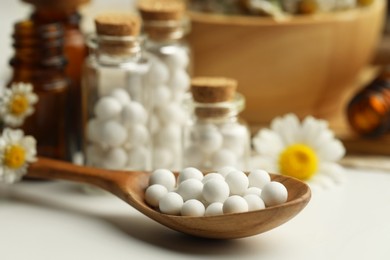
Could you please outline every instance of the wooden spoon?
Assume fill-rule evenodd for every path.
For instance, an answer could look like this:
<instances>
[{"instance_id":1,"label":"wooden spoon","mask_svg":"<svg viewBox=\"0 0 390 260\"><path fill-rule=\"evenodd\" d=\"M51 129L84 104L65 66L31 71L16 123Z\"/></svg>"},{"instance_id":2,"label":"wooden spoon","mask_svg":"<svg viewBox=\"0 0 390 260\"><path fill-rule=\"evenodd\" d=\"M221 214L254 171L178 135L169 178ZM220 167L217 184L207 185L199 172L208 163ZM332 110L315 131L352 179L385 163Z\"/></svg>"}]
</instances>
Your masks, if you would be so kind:
<instances>
[{"instance_id":1,"label":"wooden spoon","mask_svg":"<svg viewBox=\"0 0 390 260\"><path fill-rule=\"evenodd\" d=\"M95 185L112 193L148 217L174 230L188 234L200 237L220 239L229 239L246 237L258 234L267 231L284 223L293 217L303 209L310 200L311 194L309 187L304 183L292 178L280 175L271 175L273 180L283 183L286 187L288 191L288 201L281 205L269 207L265 209L243 213L228 214L216 216L199 217L177 216L163 214L147 205L144 199L144 192L148 185L150 173L146 172L136 171L127 172L123 171L116 171L80 166L61 161L43 158L39 158L38 161L30 165L27 176L41 178L67 180Z\"/></svg>"}]
</instances>

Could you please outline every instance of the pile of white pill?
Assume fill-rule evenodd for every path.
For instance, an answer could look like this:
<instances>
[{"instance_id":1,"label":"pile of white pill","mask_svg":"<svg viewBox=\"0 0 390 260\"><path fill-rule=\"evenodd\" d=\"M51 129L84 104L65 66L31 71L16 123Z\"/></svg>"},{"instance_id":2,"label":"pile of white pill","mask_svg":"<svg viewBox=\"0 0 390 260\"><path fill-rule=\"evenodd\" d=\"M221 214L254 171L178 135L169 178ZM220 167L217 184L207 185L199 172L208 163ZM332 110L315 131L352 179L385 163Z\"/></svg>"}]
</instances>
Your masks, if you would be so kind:
<instances>
[{"instance_id":1,"label":"pile of white pill","mask_svg":"<svg viewBox=\"0 0 390 260\"><path fill-rule=\"evenodd\" d=\"M179 169L182 162L178 159L182 157L182 127L185 122L187 117L185 112L181 106L184 98L185 92L189 89L190 83L190 77L187 71L189 63L189 54L184 48L178 45L163 49L150 50L149 56L151 63L151 68L148 75L147 84L151 91L151 101L153 109L151 119L151 129L153 141L153 169L160 168Z\"/></svg>"},{"instance_id":2,"label":"pile of white pill","mask_svg":"<svg viewBox=\"0 0 390 260\"><path fill-rule=\"evenodd\" d=\"M261 170L253 170L247 175L243 172L231 167L226 167L222 168L217 172L204 175L197 168L189 167L182 170L176 180L175 176L171 171L164 169L158 169L153 172L150 177L149 184L145 192L145 199L148 204L166 214L188 216L212 216L233 213L238 213L263 209L266 207L277 205L287 201L288 192L284 185L278 182L272 181L268 172Z\"/></svg>"},{"instance_id":3,"label":"pile of white pill","mask_svg":"<svg viewBox=\"0 0 390 260\"><path fill-rule=\"evenodd\" d=\"M89 119L86 126L86 138L88 142L86 149L86 163L92 166L113 169L144 169L148 167L147 162L150 161L150 135L147 126L148 113L144 106L140 103L131 99L130 94L123 88L117 88L110 91L107 95L102 95L93 106L94 116Z\"/></svg>"},{"instance_id":4,"label":"pile of white pill","mask_svg":"<svg viewBox=\"0 0 390 260\"><path fill-rule=\"evenodd\" d=\"M225 123L219 124L206 123L194 125L190 130L185 146L186 146L184 153L184 166L194 166L201 169L208 169L213 170L222 168L225 165L231 165L240 169L247 167L246 163L249 157L250 145L250 134L247 128L239 122L229 122Z\"/></svg>"}]
</instances>

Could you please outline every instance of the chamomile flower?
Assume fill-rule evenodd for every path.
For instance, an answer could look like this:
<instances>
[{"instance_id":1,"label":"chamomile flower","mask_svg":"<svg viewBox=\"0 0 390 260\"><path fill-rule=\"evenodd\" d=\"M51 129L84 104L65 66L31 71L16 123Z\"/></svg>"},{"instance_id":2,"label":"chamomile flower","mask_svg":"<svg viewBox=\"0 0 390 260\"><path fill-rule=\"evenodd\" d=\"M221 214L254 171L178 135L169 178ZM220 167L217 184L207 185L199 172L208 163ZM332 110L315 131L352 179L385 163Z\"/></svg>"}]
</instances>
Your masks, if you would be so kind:
<instances>
[{"instance_id":1,"label":"chamomile flower","mask_svg":"<svg viewBox=\"0 0 390 260\"><path fill-rule=\"evenodd\" d=\"M26 117L30 115L34 112L34 105L38 100L37 94L33 93L33 88L31 84L21 83L14 83L11 87L4 90L3 96L0 100L0 120L7 126L13 127L17 127L22 125Z\"/></svg>"},{"instance_id":2,"label":"chamomile flower","mask_svg":"<svg viewBox=\"0 0 390 260\"><path fill-rule=\"evenodd\" d=\"M303 180L317 180L326 186L328 181L338 182L342 180L344 169L337 163L345 154L345 149L341 142L335 138L334 133L329 129L326 121L322 120L318 120L310 116L305 118L301 123L295 114L288 114L282 117L275 118L271 123L270 129L262 129L254 136L253 141L254 148L263 162L262 167L271 172L279 173L297 178Z\"/></svg>"},{"instance_id":3,"label":"chamomile flower","mask_svg":"<svg viewBox=\"0 0 390 260\"><path fill-rule=\"evenodd\" d=\"M36 160L36 141L33 137L29 136L24 136L23 130L13 130L6 127L0 137L0 182L11 183L18 181L26 173L28 166L28 164Z\"/></svg>"}]
</instances>

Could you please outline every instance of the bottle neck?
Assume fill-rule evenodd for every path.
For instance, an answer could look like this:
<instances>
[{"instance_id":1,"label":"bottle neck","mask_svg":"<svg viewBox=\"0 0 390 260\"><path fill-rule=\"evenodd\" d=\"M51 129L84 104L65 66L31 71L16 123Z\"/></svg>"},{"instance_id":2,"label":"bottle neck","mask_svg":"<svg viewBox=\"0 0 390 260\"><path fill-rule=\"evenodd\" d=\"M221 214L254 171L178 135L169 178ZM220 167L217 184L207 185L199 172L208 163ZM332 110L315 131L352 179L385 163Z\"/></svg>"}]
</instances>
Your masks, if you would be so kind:
<instances>
[{"instance_id":1,"label":"bottle neck","mask_svg":"<svg viewBox=\"0 0 390 260\"><path fill-rule=\"evenodd\" d=\"M123 36L116 36L96 35L92 35L88 40L88 44L90 51L97 59L100 63L107 64L116 64L124 62L133 61L138 61L141 57L142 51L143 37Z\"/></svg>"},{"instance_id":2,"label":"bottle neck","mask_svg":"<svg viewBox=\"0 0 390 260\"><path fill-rule=\"evenodd\" d=\"M197 121L212 122L221 122L232 121L237 120L239 113L244 109L245 105L245 98L240 94L236 92L234 99L230 101L214 103L202 103L191 101L192 105L191 104L192 113Z\"/></svg>"},{"instance_id":3,"label":"bottle neck","mask_svg":"<svg viewBox=\"0 0 390 260\"><path fill-rule=\"evenodd\" d=\"M13 39L14 54L10 61L10 65L13 67L13 81L18 81L27 82L31 81L36 82L50 81L54 77L56 78L61 76L64 77L64 70L67 62L64 56L63 49L64 45L63 32L63 27L57 23L44 24L44 25L27 20L16 24L14 28Z\"/></svg>"},{"instance_id":4,"label":"bottle neck","mask_svg":"<svg viewBox=\"0 0 390 260\"><path fill-rule=\"evenodd\" d=\"M75 7L66 8L62 9L52 8L45 8L41 7L43 8L38 8L34 10L34 11L31 15L31 19L38 22L39 23L44 23L61 22L68 30L68 28L72 28L79 29L79 25L81 21L81 16L77 10L77 8Z\"/></svg>"},{"instance_id":5,"label":"bottle neck","mask_svg":"<svg viewBox=\"0 0 390 260\"><path fill-rule=\"evenodd\" d=\"M189 33L190 29L190 23L188 18L185 18L181 20L154 21L145 21L143 25L143 31L147 36L149 41L160 42L171 42L178 41L182 39Z\"/></svg>"}]
</instances>

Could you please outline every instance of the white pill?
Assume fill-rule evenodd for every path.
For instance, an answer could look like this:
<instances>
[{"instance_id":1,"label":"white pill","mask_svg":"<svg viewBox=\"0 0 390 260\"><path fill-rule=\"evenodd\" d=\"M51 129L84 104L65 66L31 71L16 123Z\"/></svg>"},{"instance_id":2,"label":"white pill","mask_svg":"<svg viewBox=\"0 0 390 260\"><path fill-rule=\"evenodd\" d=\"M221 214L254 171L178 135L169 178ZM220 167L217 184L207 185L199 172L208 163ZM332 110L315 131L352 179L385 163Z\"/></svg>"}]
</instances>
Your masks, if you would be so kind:
<instances>
[{"instance_id":1,"label":"white pill","mask_svg":"<svg viewBox=\"0 0 390 260\"><path fill-rule=\"evenodd\" d=\"M212 203L207 207L205 212L205 216L211 216L222 215L223 213L223 203L219 202L216 202Z\"/></svg>"},{"instance_id":2,"label":"white pill","mask_svg":"<svg viewBox=\"0 0 390 260\"><path fill-rule=\"evenodd\" d=\"M230 193L232 195L243 195L246 191L248 188L249 182L248 178L244 172L235 170L237 171L230 172L225 178L226 183L229 185Z\"/></svg>"},{"instance_id":3,"label":"white pill","mask_svg":"<svg viewBox=\"0 0 390 260\"><path fill-rule=\"evenodd\" d=\"M200 181L202 181L202 180L204 176L202 172L196 168L192 167L187 167L180 171L178 178L178 183L180 183L186 180L191 179L196 179Z\"/></svg>"},{"instance_id":4,"label":"white pill","mask_svg":"<svg viewBox=\"0 0 390 260\"><path fill-rule=\"evenodd\" d=\"M206 174L202 180L203 183L205 183L212 179L217 179L221 181L224 181L224 177L221 174L217 173L210 173Z\"/></svg>"},{"instance_id":5,"label":"white pill","mask_svg":"<svg viewBox=\"0 0 390 260\"><path fill-rule=\"evenodd\" d=\"M112 90L109 95L114 98L123 106L130 102L131 100L130 96L127 91L121 88L117 88L113 90Z\"/></svg>"},{"instance_id":6,"label":"white pill","mask_svg":"<svg viewBox=\"0 0 390 260\"><path fill-rule=\"evenodd\" d=\"M205 200L210 203L217 202L224 202L228 197L230 192L228 184L224 181L223 181L216 179L212 179L205 183L203 187L202 195Z\"/></svg>"},{"instance_id":7,"label":"white pill","mask_svg":"<svg viewBox=\"0 0 390 260\"><path fill-rule=\"evenodd\" d=\"M186 166L191 166L200 168L204 168L201 166L203 166L206 160L205 156L202 150L196 145L192 145L188 147L187 147L184 152L184 158L183 158L185 167Z\"/></svg>"},{"instance_id":8,"label":"white pill","mask_svg":"<svg viewBox=\"0 0 390 260\"><path fill-rule=\"evenodd\" d=\"M182 181L179 185L176 192L180 195L181 195L184 201L186 201L190 199L202 199L202 196L203 184L200 180L196 179L189 179Z\"/></svg>"},{"instance_id":9,"label":"white pill","mask_svg":"<svg viewBox=\"0 0 390 260\"><path fill-rule=\"evenodd\" d=\"M156 168L172 168L172 166L174 162L174 154L168 149L161 147L155 147L153 151L153 166ZM176 157L175 157L176 159L178 158Z\"/></svg>"},{"instance_id":10,"label":"white pill","mask_svg":"<svg viewBox=\"0 0 390 260\"><path fill-rule=\"evenodd\" d=\"M202 133L215 132L219 132L218 128L216 125L209 123L203 123L205 124L200 124L196 125L193 129L193 131L191 134L191 138L194 140L198 140L199 138L198 136Z\"/></svg>"},{"instance_id":11,"label":"white pill","mask_svg":"<svg viewBox=\"0 0 390 260\"><path fill-rule=\"evenodd\" d=\"M173 215L179 215L184 202L181 196L175 192L168 192L166 195L161 198L159 204L159 208L162 213Z\"/></svg>"},{"instance_id":12,"label":"white pill","mask_svg":"<svg viewBox=\"0 0 390 260\"><path fill-rule=\"evenodd\" d=\"M146 147L142 146L133 146L132 148L128 150L128 160L127 167L125 167L129 170L144 170L149 168L150 160L150 153L149 151Z\"/></svg>"},{"instance_id":13,"label":"white pill","mask_svg":"<svg viewBox=\"0 0 390 260\"><path fill-rule=\"evenodd\" d=\"M257 187L261 189L262 188L268 183L272 180L271 179L270 176L268 172L264 170L256 169L257 170L253 170L248 174L249 184L250 187Z\"/></svg>"},{"instance_id":14,"label":"white pill","mask_svg":"<svg viewBox=\"0 0 390 260\"><path fill-rule=\"evenodd\" d=\"M234 167L230 166L225 166L221 168L217 171L220 174L224 177L226 177L230 172L238 170Z\"/></svg>"},{"instance_id":15,"label":"white pill","mask_svg":"<svg viewBox=\"0 0 390 260\"><path fill-rule=\"evenodd\" d=\"M124 169L127 163L128 157L128 156L125 150L121 148L117 147L118 148L112 148L107 151L102 159L102 165L104 168L111 169Z\"/></svg>"},{"instance_id":16,"label":"white pill","mask_svg":"<svg viewBox=\"0 0 390 260\"><path fill-rule=\"evenodd\" d=\"M199 217L204 216L205 212L205 207L201 201L195 199L191 199L186 201L185 201L181 209L181 215L184 216L188 216Z\"/></svg>"},{"instance_id":17,"label":"white pill","mask_svg":"<svg viewBox=\"0 0 390 260\"><path fill-rule=\"evenodd\" d=\"M281 204L287 201L288 196L288 192L285 186L281 183L273 181L268 183L264 186L262 190L261 197L267 207Z\"/></svg>"},{"instance_id":18,"label":"white pill","mask_svg":"<svg viewBox=\"0 0 390 260\"><path fill-rule=\"evenodd\" d=\"M176 145L180 143L181 141L181 127L175 124L168 124L160 129L156 134L155 137L156 144L159 146L171 147Z\"/></svg>"},{"instance_id":19,"label":"white pill","mask_svg":"<svg viewBox=\"0 0 390 260\"><path fill-rule=\"evenodd\" d=\"M121 113L122 107L118 100L112 97L108 96L99 99L94 108L94 112L97 118L101 120L105 120L112 119L116 117Z\"/></svg>"},{"instance_id":20,"label":"white pill","mask_svg":"<svg viewBox=\"0 0 390 260\"><path fill-rule=\"evenodd\" d=\"M153 100L153 103L155 107L162 107L169 103L172 97L171 91L168 87L163 85L156 86L158 87L153 88L152 96Z\"/></svg>"},{"instance_id":21,"label":"white pill","mask_svg":"<svg viewBox=\"0 0 390 260\"><path fill-rule=\"evenodd\" d=\"M147 203L151 206L156 207L158 206L161 199L163 197L168 193L168 191L166 187L162 185L158 184L156 184L149 186L146 190L145 195L145 199Z\"/></svg>"},{"instance_id":22,"label":"white pill","mask_svg":"<svg viewBox=\"0 0 390 260\"><path fill-rule=\"evenodd\" d=\"M150 135L147 128L144 125L140 124L135 124L135 125L128 127L128 137L125 145L127 149L129 149L133 146L142 145L146 145L150 140Z\"/></svg>"},{"instance_id":23,"label":"white pill","mask_svg":"<svg viewBox=\"0 0 390 260\"><path fill-rule=\"evenodd\" d=\"M223 204L223 212L224 214L235 213L247 212L248 210L248 204L244 198L240 196L236 195L235 195L228 197Z\"/></svg>"},{"instance_id":24,"label":"white pill","mask_svg":"<svg viewBox=\"0 0 390 260\"><path fill-rule=\"evenodd\" d=\"M202 150L205 154L211 154L220 149L222 145L223 141L223 138L221 134L217 131L201 131L196 135L196 139L194 140L197 144Z\"/></svg>"},{"instance_id":25,"label":"white pill","mask_svg":"<svg viewBox=\"0 0 390 260\"><path fill-rule=\"evenodd\" d=\"M168 124L169 123L183 124L185 122L186 116L184 110L178 104L174 103L170 103L160 107L157 111L157 113L162 123Z\"/></svg>"},{"instance_id":26,"label":"white pill","mask_svg":"<svg viewBox=\"0 0 390 260\"><path fill-rule=\"evenodd\" d=\"M101 124L97 119L93 118L94 119L89 120L86 126L86 138L90 141L96 143L102 142L101 141Z\"/></svg>"},{"instance_id":27,"label":"white pill","mask_svg":"<svg viewBox=\"0 0 390 260\"><path fill-rule=\"evenodd\" d=\"M256 187L249 187L244 194L245 195L253 194L259 196L260 198L262 190L260 188Z\"/></svg>"},{"instance_id":28,"label":"white pill","mask_svg":"<svg viewBox=\"0 0 390 260\"><path fill-rule=\"evenodd\" d=\"M109 121L103 122L101 129L101 138L103 143L108 145L112 147L116 147L121 145L126 141L127 137L127 132L125 128L119 123L115 121Z\"/></svg>"},{"instance_id":29,"label":"white pill","mask_svg":"<svg viewBox=\"0 0 390 260\"><path fill-rule=\"evenodd\" d=\"M175 49L174 52L170 53L165 56L164 57L164 61L172 70L178 68L185 68L188 66L189 62L189 54L186 50L182 49Z\"/></svg>"},{"instance_id":30,"label":"white pill","mask_svg":"<svg viewBox=\"0 0 390 260\"><path fill-rule=\"evenodd\" d=\"M158 85L162 83L166 83L168 81L169 77L169 70L167 66L156 57L155 56L152 60L149 72L147 78L147 82L149 86L154 86Z\"/></svg>"},{"instance_id":31,"label":"white pill","mask_svg":"<svg viewBox=\"0 0 390 260\"><path fill-rule=\"evenodd\" d=\"M263 209L265 208L265 205L263 201L258 195L252 194L247 194L249 195L245 195L244 198L246 201L248 205L248 210L251 211Z\"/></svg>"},{"instance_id":32,"label":"white pill","mask_svg":"<svg viewBox=\"0 0 390 260\"><path fill-rule=\"evenodd\" d=\"M143 87L145 84L144 82L146 78L144 75L137 74L133 73L129 73L127 76L127 84L126 89L128 92L130 96L132 101L138 101L142 100L143 97L142 96L143 90L142 92Z\"/></svg>"},{"instance_id":33,"label":"white pill","mask_svg":"<svg viewBox=\"0 0 390 260\"><path fill-rule=\"evenodd\" d=\"M137 124L145 124L147 120L147 113L144 107L140 103L133 101L129 103L128 103L124 106L123 107L121 115L122 120L125 126L131 126Z\"/></svg>"},{"instance_id":34,"label":"white pill","mask_svg":"<svg viewBox=\"0 0 390 260\"><path fill-rule=\"evenodd\" d=\"M247 152L249 152L249 142L250 138L248 130L243 126L235 123L236 124L226 124L221 127L221 133L223 137L223 147L233 152L238 156L242 156Z\"/></svg>"},{"instance_id":35,"label":"white pill","mask_svg":"<svg viewBox=\"0 0 390 260\"><path fill-rule=\"evenodd\" d=\"M102 149L101 147L97 145L91 144L86 147L86 161L87 165L94 166L100 166L102 161L103 155L104 154Z\"/></svg>"},{"instance_id":36,"label":"white pill","mask_svg":"<svg viewBox=\"0 0 390 260\"><path fill-rule=\"evenodd\" d=\"M232 151L225 149L221 149L217 151L211 156L211 164L213 169L217 169L227 165L237 165L238 158L237 157Z\"/></svg>"},{"instance_id":37,"label":"white pill","mask_svg":"<svg viewBox=\"0 0 390 260\"><path fill-rule=\"evenodd\" d=\"M173 71L172 71L170 80L169 80L168 84L172 91L175 92L184 92L189 89L190 83L190 78L186 70L182 69L177 69Z\"/></svg>"},{"instance_id":38,"label":"white pill","mask_svg":"<svg viewBox=\"0 0 390 260\"><path fill-rule=\"evenodd\" d=\"M174 175L170 170L164 169L155 169L151 174L149 181L149 185L158 184L162 185L166 187L168 191L172 191L175 187L176 183L176 179Z\"/></svg>"}]
</instances>

